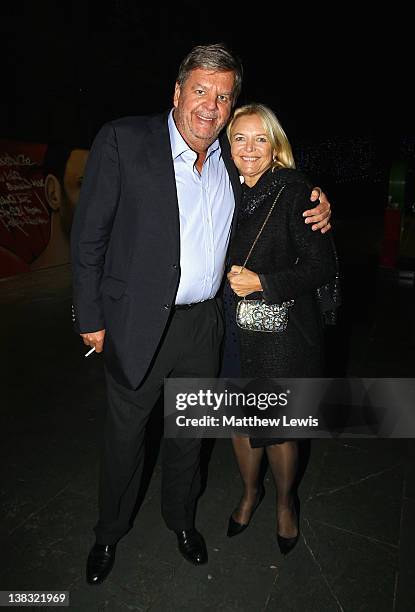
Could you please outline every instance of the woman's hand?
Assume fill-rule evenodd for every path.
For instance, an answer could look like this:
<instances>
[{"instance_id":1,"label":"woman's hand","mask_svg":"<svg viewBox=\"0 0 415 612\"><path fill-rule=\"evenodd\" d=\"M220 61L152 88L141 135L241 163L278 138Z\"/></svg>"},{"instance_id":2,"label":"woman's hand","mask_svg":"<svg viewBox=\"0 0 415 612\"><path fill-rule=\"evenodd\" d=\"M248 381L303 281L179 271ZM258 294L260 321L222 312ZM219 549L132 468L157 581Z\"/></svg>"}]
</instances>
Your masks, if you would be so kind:
<instances>
[{"instance_id":1,"label":"woman's hand","mask_svg":"<svg viewBox=\"0 0 415 612\"><path fill-rule=\"evenodd\" d=\"M258 274L245 268L241 272L242 266L233 265L230 271L227 275L228 280L233 291L240 297L245 297L251 293L263 290Z\"/></svg>"}]
</instances>

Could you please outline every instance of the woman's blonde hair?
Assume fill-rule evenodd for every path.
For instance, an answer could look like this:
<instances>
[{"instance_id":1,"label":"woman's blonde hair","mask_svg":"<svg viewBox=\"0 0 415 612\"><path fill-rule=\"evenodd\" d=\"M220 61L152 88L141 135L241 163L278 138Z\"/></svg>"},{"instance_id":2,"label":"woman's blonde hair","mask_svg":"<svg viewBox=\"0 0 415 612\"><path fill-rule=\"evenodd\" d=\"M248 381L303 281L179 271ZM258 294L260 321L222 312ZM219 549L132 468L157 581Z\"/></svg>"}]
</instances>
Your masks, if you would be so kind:
<instances>
[{"instance_id":1,"label":"woman's blonde hair","mask_svg":"<svg viewBox=\"0 0 415 612\"><path fill-rule=\"evenodd\" d=\"M272 164L272 171L276 168L296 168L291 146L285 133L279 121L273 111L264 105L255 103L242 106L236 109L227 127L227 137L231 143L231 134L233 125L236 119L242 116L249 115L256 115L260 118L273 150L275 159Z\"/></svg>"}]
</instances>

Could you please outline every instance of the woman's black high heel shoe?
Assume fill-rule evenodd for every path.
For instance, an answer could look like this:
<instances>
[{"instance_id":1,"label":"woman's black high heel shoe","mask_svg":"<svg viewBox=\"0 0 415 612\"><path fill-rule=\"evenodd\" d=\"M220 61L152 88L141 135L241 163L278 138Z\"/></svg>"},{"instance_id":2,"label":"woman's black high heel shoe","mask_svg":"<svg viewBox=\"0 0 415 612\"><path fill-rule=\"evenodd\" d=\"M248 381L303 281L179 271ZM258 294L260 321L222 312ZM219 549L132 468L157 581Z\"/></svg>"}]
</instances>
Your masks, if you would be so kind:
<instances>
[{"instance_id":1,"label":"woman's black high heel shoe","mask_svg":"<svg viewBox=\"0 0 415 612\"><path fill-rule=\"evenodd\" d=\"M252 509L250 518L248 523L244 524L236 522L231 515L229 519L227 534L228 537L232 537L240 534L247 528L250 523L255 512L265 495L265 490L263 485L261 485L257 495L257 499Z\"/></svg>"},{"instance_id":2,"label":"woman's black high heel shoe","mask_svg":"<svg viewBox=\"0 0 415 612\"><path fill-rule=\"evenodd\" d=\"M282 536L277 533L277 540L279 548L281 553L285 556L295 547L299 539L300 532L299 523L299 512L300 502L297 496L294 503L294 507L296 511L297 522L298 526L298 532L296 536L288 538Z\"/></svg>"}]
</instances>

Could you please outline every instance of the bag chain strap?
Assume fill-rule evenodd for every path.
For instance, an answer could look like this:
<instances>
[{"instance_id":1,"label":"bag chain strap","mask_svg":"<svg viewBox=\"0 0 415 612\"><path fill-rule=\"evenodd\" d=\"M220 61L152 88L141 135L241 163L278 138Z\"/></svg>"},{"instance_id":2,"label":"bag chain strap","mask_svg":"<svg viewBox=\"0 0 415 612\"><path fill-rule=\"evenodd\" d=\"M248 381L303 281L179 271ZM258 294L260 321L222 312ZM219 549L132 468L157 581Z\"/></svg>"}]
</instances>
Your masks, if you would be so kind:
<instances>
[{"instance_id":1,"label":"bag chain strap","mask_svg":"<svg viewBox=\"0 0 415 612\"><path fill-rule=\"evenodd\" d=\"M268 213L266 218L263 223L251 247L243 265L239 273L243 273L242 272L246 265L258 240L262 233L269 219L278 200L280 196L280 195L285 187L285 185L283 185L279 191Z\"/></svg>"}]
</instances>

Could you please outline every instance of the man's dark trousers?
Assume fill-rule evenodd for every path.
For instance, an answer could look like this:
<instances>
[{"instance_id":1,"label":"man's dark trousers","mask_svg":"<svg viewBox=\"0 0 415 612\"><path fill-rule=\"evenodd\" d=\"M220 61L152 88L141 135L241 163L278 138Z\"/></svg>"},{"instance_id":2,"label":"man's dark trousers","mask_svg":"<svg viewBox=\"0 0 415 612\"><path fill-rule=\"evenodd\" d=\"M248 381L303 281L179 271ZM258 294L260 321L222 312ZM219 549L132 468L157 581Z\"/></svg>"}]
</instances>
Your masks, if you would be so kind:
<instances>
[{"instance_id":1,"label":"man's dark trousers","mask_svg":"<svg viewBox=\"0 0 415 612\"><path fill-rule=\"evenodd\" d=\"M130 529L132 515L137 499L143 469L145 425L163 389L163 379L169 377L185 378L214 377L218 375L220 350L224 329L222 317L217 301L213 299L195 305L188 309L178 308L173 311L168 326L145 379L137 390L128 389L117 382L106 371L108 402L101 467L99 505L99 521L95 528L98 544L114 544ZM193 527L196 500L200 492L200 439L170 438L163 441L162 470L162 514L168 528L175 531L182 531Z\"/></svg>"}]
</instances>

